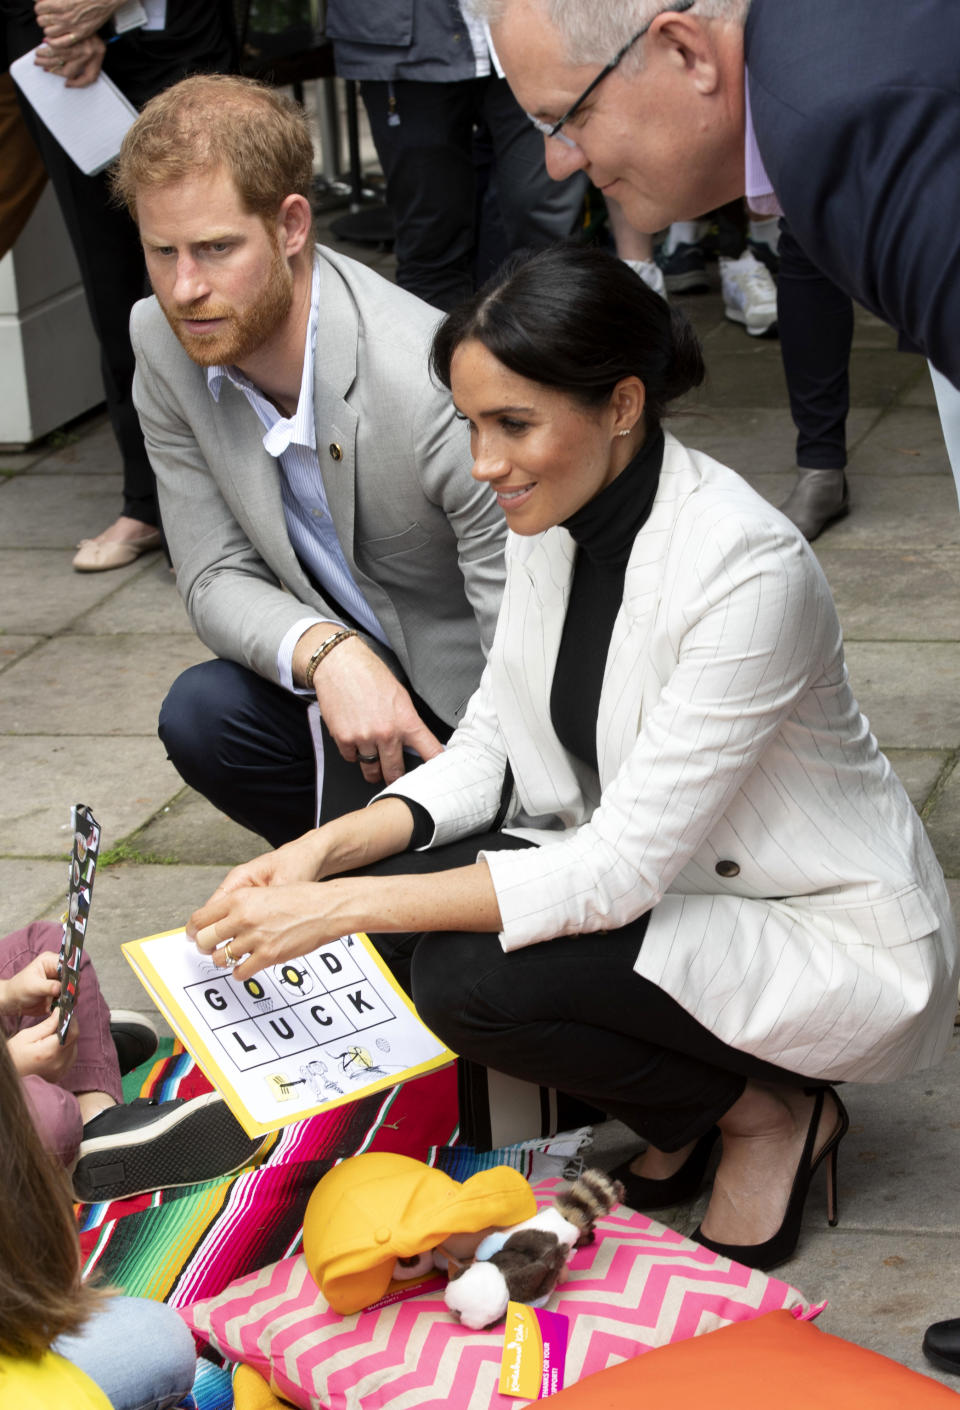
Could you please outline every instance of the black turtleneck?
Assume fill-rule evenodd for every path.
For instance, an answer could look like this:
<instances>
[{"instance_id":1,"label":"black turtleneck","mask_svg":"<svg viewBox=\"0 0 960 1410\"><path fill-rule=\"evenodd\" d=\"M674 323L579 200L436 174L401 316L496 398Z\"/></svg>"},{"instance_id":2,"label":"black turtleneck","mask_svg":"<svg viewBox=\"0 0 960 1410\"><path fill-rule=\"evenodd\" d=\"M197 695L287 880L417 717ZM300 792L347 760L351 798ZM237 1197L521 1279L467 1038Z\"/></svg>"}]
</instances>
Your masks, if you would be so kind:
<instances>
[{"instance_id":1,"label":"black turtleneck","mask_svg":"<svg viewBox=\"0 0 960 1410\"><path fill-rule=\"evenodd\" d=\"M622 601L626 567L636 537L649 516L658 485L664 447L663 431L658 429L644 444L616 479L563 524L578 544L572 584L551 691L551 717L558 739L565 749L597 771L596 728L604 669L613 625ZM403 797L414 818L414 829L408 848L425 847L434 829L434 821L426 807Z\"/></svg>"},{"instance_id":2,"label":"black turtleneck","mask_svg":"<svg viewBox=\"0 0 960 1410\"><path fill-rule=\"evenodd\" d=\"M615 618L622 602L626 566L636 537L648 518L657 489L664 450L664 435L658 428L618 476L563 524L577 544L572 584L551 691L551 718L559 741L565 749L596 771L598 767L596 747L596 726L606 658Z\"/></svg>"}]
</instances>

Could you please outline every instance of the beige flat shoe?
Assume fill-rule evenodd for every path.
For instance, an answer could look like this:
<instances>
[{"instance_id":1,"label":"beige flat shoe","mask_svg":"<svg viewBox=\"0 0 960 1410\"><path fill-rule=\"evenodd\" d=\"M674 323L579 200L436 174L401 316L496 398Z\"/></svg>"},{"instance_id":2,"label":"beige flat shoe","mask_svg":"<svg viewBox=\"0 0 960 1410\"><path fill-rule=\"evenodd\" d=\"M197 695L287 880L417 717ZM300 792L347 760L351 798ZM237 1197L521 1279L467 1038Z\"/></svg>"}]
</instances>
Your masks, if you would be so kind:
<instances>
[{"instance_id":1,"label":"beige flat shoe","mask_svg":"<svg viewBox=\"0 0 960 1410\"><path fill-rule=\"evenodd\" d=\"M140 554L162 547L163 540L161 532L156 530L133 541L105 541L97 538L82 540L72 561L73 569L83 572L94 572L111 570L132 564Z\"/></svg>"}]
</instances>

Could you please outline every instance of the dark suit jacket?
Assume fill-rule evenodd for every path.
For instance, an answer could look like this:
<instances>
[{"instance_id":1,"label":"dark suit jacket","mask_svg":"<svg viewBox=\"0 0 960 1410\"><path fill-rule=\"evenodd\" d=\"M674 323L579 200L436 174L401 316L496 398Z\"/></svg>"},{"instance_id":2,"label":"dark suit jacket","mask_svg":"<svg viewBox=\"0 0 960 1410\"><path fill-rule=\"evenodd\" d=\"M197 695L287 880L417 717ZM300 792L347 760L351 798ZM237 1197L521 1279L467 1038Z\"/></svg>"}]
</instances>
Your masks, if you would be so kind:
<instances>
[{"instance_id":1,"label":"dark suit jacket","mask_svg":"<svg viewBox=\"0 0 960 1410\"><path fill-rule=\"evenodd\" d=\"M897 329L955 384L960 387L960 3L956 0L753 0L745 31L745 53L752 110L759 149L790 226L808 256L842 288Z\"/></svg>"}]
</instances>

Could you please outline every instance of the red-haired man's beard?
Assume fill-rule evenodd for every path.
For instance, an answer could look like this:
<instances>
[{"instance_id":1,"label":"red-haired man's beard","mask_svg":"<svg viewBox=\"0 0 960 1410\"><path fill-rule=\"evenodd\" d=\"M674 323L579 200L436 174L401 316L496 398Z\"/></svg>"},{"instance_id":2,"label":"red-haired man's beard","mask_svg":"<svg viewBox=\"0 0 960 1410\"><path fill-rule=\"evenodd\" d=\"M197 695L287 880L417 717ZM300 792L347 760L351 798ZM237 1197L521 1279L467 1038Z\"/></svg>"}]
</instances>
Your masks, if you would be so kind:
<instances>
[{"instance_id":1,"label":"red-haired man's beard","mask_svg":"<svg viewBox=\"0 0 960 1410\"><path fill-rule=\"evenodd\" d=\"M202 366L242 364L243 360L265 344L279 328L290 311L293 295L293 281L289 266L277 247L264 286L250 303L238 307L213 299L189 305L169 305L161 301L161 307L173 331L192 360ZM197 323L208 323L208 328L197 328Z\"/></svg>"}]
</instances>

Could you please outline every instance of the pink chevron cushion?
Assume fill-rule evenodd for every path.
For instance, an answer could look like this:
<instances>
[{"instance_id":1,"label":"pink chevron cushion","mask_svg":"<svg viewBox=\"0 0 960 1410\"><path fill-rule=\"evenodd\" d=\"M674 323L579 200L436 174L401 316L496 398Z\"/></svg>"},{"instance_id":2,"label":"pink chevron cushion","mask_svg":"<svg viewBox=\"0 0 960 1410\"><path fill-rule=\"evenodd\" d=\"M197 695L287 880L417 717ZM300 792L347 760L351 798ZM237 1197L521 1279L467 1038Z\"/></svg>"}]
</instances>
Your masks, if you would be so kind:
<instances>
[{"instance_id":1,"label":"pink chevron cushion","mask_svg":"<svg viewBox=\"0 0 960 1410\"><path fill-rule=\"evenodd\" d=\"M449 1314L439 1290L345 1317L328 1309L299 1254L232 1283L221 1295L179 1310L201 1344L208 1343L225 1358L254 1366L286 1399L305 1410L492 1410L519 1410L527 1402L501 1395L497 1389L503 1345L503 1327L485 1333L466 1330ZM782 1308L805 1320L817 1314L796 1289L781 1281L718 1256L646 1216L619 1207L598 1223L596 1243L575 1253L565 1279L547 1305L570 1318L566 1366L567 1384L653 1348ZM546 1180L534 1187L539 1204L548 1205L564 1181Z\"/></svg>"}]
</instances>

